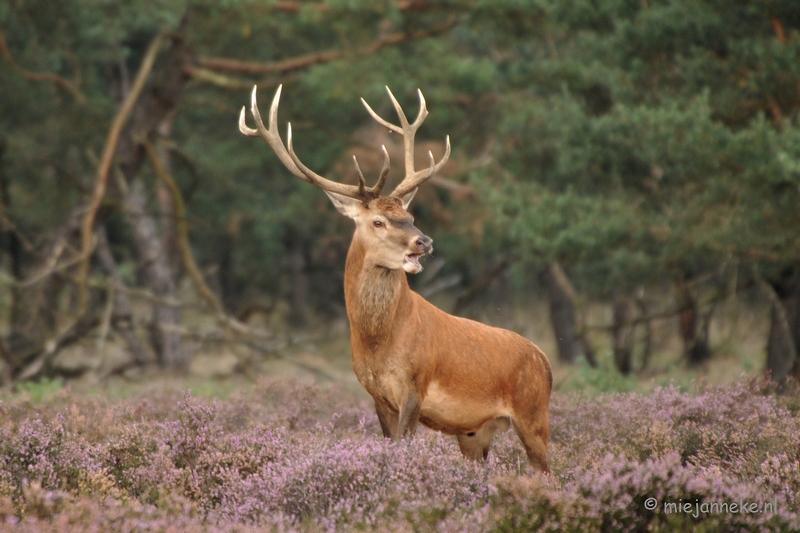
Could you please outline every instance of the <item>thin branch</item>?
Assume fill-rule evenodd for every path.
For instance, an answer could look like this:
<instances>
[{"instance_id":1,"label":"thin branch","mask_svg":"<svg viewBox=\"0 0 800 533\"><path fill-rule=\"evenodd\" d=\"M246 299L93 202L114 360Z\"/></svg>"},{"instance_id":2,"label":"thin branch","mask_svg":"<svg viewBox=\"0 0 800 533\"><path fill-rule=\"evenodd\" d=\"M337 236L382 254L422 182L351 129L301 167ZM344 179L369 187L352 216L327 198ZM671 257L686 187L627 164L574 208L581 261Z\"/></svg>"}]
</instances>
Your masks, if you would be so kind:
<instances>
[{"instance_id":1,"label":"thin branch","mask_svg":"<svg viewBox=\"0 0 800 533\"><path fill-rule=\"evenodd\" d=\"M137 101L144 88L148 77L153 68L158 53L167 34L166 30L161 30L152 40L137 73L134 83L118 111L110 128L99 166L92 199L83 220L81 231L81 258L82 262L78 276L79 282L79 314L84 313L88 305L88 295L86 283L90 253L91 255L93 226L96 214L105 195L109 172L117 146L121 132Z\"/></svg>"},{"instance_id":2,"label":"thin branch","mask_svg":"<svg viewBox=\"0 0 800 533\"><path fill-rule=\"evenodd\" d=\"M104 225L99 225L97 232L97 249L98 257L108 273L109 277L107 289L109 305L114 304L110 320L125 339L135 362L143 364L149 361L148 351L136 334L136 322L133 316L133 309L126 290L126 285L111 251Z\"/></svg>"},{"instance_id":3,"label":"thin branch","mask_svg":"<svg viewBox=\"0 0 800 533\"><path fill-rule=\"evenodd\" d=\"M68 91L76 100L79 104L84 105L86 102L86 97L80 90L76 84L54 73L48 72L33 72L23 68L16 63L11 53L6 40L4 33L0 27L0 54L10 66L26 79L37 82L41 81L52 82Z\"/></svg>"},{"instance_id":4,"label":"thin branch","mask_svg":"<svg viewBox=\"0 0 800 533\"><path fill-rule=\"evenodd\" d=\"M245 89L250 90L254 84L253 80L224 75L209 69L195 66L187 66L185 70L188 75L197 80L215 85L223 88L236 90ZM267 89L276 87L282 83L282 81L270 80L264 80L256 83L259 87Z\"/></svg>"},{"instance_id":5,"label":"thin branch","mask_svg":"<svg viewBox=\"0 0 800 533\"><path fill-rule=\"evenodd\" d=\"M15 378L16 381L25 381L34 378L42 372L62 348L76 341L81 338L89 331L95 327L99 322L98 318L85 319L85 315L81 314L74 317L51 338L43 343L41 350L32 362L26 365Z\"/></svg>"},{"instance_id":6,"label":"thin branch","mask_svg":"<svg viewBox=\"0 0 800 533\"><path fill-rule=\"evenodd\" d=\"M781 45L785 45L787 43L787 39L783 23L776 17L772 17L771 21L776 35L776 37Z\"/></svg>"},{"instance_id":7,"label":"thin branch","mask_svg":"<svg viewBox=\"0 0 800 533\"><path fill-rule=\"evenodd\" d=\"M197 62L200 68L213 69L231 71L247 74L265 74L280 73L334 60L344 56L345 52L341 50L327 50L270 63L251 62L228 58L199 58Z\"/></svg>"},{"instance_id":8,"label":"thin branch","mask_svg":"<svg viewBox=\"0 0 800 533\"><path fill-rule=\"evenodd\" d=\"M643 314L633 319L617 325L610 324L606 325L601 324L591 325L587 324L582 327L579 333L581 335L589 331L609 331L619 327L628 327L650 322L654 320L671 318L688 309L687 305L648 314ZM700 308L710 305L714 305L728 295L724 291L720 291L707 300L698 304L697 307Z\"/></svg>"},{"instance_id":9,"label":"thin branch","mask_svg":"<svg viewBox=\"0 0 800 533\"><path fill-rule=\"evenodd\" d=\"M331 10L331 6L326 3L308 3L290 0L278 0L271 6L274 10L289 12L298 12L302 9L312 9L323 12ZM397 0L397 9L400 11L406 11L426 8L430 6L431 2L424 0Z\"/></svg>"},{"instance_id":10,"label":"thin branch","mask_svg":"<svg viewBox=\"0 0 800 533\"><path fill-rule=\"evenodd\" d=\"M332 49L269 63L243 61L230 58L198 58L197 64L201 69L195 68L189 72L193 74L200 70L200 76L205 76L208 82L212 77L204 69L213 69L231 71L247 74L277 74L331 61L345 56L350 52L339 49ZM361 49L355 52L355 56L372 54L385 47L407 41L421 39L440 34L452 28L458 21L458 16L452 15L443 23L428 29L409 32L400 32L389 34L378 39Z\"/></svg>"},{"instance_id":11,"label":"thin branch","mask_svg":"<svg viewBox=\"0 0 800 533\"><path fill-rule=\"evenodd\" d=\"M80 255L69 259L59 264L58 261L66 246L66 242L60 242L57 246L44 268L39 272L26 279L17 282L16 286L23 288L32 286L46 279L50 276L64 271L81 262L84 256ZM95 247L93 242L89 250L89 255L93 252Z\"/></svg>"}]
</instances>

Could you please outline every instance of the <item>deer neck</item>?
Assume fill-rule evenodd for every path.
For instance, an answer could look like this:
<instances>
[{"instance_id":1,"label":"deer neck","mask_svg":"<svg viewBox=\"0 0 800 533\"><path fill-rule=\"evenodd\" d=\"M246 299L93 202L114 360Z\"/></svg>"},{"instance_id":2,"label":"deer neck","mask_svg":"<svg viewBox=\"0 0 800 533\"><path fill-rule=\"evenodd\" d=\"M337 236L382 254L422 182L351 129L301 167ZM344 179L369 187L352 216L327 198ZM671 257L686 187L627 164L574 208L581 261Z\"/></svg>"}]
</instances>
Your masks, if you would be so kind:
<instances>
[{"instance_id":1,"label":"deer neck","mask_svg":"<svg viewBox=\"0 0 800 533\"><path fill-rule=\"evenodd\" d=\"M375 344L378 340L388 338L391 334L393 324L402 318L397 315L405 307L401 304L408 299L409 289L405 272L401 270L393 270L371 263L365 245L354 237L348 252L345 268L345 298L347 311L353 334L370 344Z\"/></svg>"}]
</instances>

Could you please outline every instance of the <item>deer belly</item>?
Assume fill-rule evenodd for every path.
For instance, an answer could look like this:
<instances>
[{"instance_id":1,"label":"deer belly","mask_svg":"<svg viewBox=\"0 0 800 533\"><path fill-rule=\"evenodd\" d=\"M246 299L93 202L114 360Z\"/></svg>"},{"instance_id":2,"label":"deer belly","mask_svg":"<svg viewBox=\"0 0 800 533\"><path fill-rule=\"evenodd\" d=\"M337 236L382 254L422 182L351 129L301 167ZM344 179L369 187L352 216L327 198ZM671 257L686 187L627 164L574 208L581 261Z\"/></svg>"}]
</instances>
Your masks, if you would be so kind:
<instances>
[{"instance_id":1,"label":"deer belly","mask_svg":"<svg viewBox=\"0 0 800 533\"><path fill-rule=\"evenodd\" d=\"M509 412L500 400L487 400L477 397L458 397L443 390L436 382L432 382L429 386L420 410L420 422L427 427L435 430L454 435L477 431L489 420L499 417L510 416Z\"/></svg>"}]
</instances>

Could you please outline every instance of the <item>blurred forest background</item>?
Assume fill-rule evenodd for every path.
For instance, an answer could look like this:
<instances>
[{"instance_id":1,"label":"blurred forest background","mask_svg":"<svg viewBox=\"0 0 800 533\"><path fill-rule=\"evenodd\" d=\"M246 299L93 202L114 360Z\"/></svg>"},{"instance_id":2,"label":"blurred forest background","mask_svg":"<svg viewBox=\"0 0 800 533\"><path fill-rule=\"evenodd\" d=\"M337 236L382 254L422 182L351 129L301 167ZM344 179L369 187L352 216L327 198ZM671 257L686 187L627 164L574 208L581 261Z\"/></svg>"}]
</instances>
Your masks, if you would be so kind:
<instances>
[{"instance_id":1,"label":"blurred forest background","mask_svg":"<svg viewBox=\"0 0 800 533\"><path fill-rule=\"evenodd\" d=\"M353 153L367 176L377 176L385 143L397 172L403 147L371 119L358 100L363 96L382 116L393 119L384 85L390 87L410 116L417 112L416 88L423 90L431 113L419 135L419 157L442 154L445 135L452 137L453 155L445 169L420 191L412 207L419 228L435 240L436 252L412 286L445 310L519 331L544 347L558 367L648 376L674 366L703 369L714 361L754 360L749 371L766 371L778 383L800 374L800 9L797 0L312 0L306 1L200 0L7 0L0 5L0 384L89 372L101 377L155 367L180 374L199 356L233 358L233 366L243 373L274 357L309 366L290 351L297 342L347 337L342 290L344 259L353 228L317 189L292 177L265 144L238 133L237 116L256 83L264 113L278 84L284 84L279 123L294 125L296 151L308 166L332 179L354 183ZM345 340L337 348L349 358Z\"/></svg>"}]
</instances>

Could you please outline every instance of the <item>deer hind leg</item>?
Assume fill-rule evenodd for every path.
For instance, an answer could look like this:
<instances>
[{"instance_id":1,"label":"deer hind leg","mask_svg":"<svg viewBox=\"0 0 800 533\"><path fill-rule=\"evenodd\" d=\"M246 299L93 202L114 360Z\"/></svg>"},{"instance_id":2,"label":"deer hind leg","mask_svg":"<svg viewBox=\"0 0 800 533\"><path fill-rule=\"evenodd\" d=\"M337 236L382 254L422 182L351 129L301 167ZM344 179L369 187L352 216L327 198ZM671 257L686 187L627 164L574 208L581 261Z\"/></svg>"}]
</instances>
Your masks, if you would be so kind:
<instances>
[{"instance_id":1,"label":"deer hind leg","mask_svg":"<svg viewBox=\"0 0 800 533\"><path fill-rule=\"evenodd\" d=\"M494 434L498 431L503 431L507 430L509 426L509 419L504 417L500 417L487 421L478 431L456 436L461 451L464 456L470 459L477 460L487 460Z\"/></svg>"},{"instance_id":2,"label":"deer hind leg","mask_svg":"<svg viewBox=\"0 0 800 533\"><path fill-rule=\"evenodd\" d=\"M512 424L516 433L520 439L524 447L528 457L533 467L540 472L549 472L547 457L547 446L549 434L549 427L547 410L543 412L534 412L531 416L527 416L513 419Z\"/></svg>"}]
</instances>

